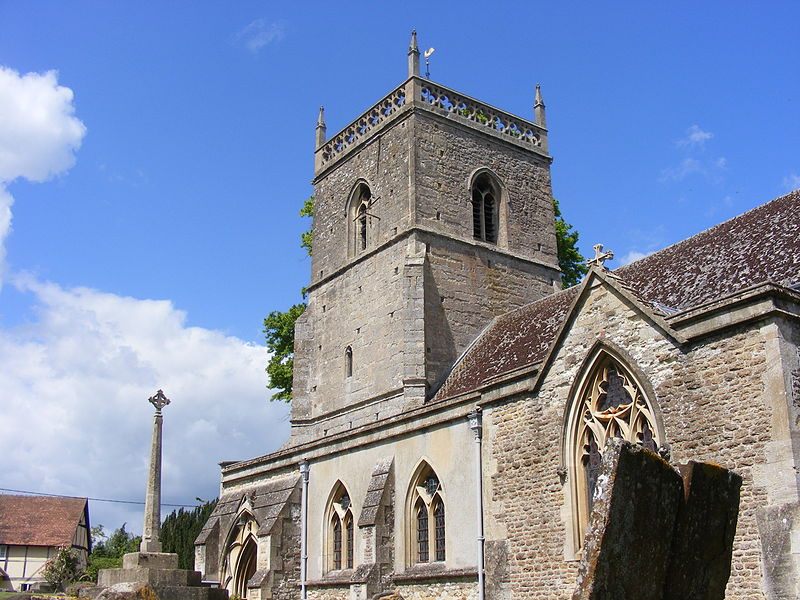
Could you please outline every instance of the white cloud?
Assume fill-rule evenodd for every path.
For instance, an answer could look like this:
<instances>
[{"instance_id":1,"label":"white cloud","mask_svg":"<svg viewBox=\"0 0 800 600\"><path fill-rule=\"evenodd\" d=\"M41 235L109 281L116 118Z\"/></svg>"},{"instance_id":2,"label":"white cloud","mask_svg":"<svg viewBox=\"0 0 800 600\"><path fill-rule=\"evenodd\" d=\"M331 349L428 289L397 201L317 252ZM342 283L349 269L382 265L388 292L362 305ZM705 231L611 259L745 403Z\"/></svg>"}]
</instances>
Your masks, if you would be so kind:
<instances>
[{"instance_id":1,"label":"white cloud","mask_svg":"<svg viewBox=\"0 0 800 600\"><path fill-rule=\"evenodd\" d=\"M86 132L84 124L74 116L73 93L71 89L58 85L56 71L49 71L43 74L31 73L21 75L15 70L0 66L0 284L5 270L5 251L4 242L11 229L13 198L6 187L17 178L24 178L34 182L42 182L68 170L75 163L75 154Z\"/></svg>"},{"instance_id":2,"label":"white cloud","mask_svg":"<svg viewBox=\"0 0 800 600\"><path fill-rule=\"evenodd\" d=\"M703 130L697 125L693 125L687 129L686 136L675 143L681 147L702 148L707 141L713 137L713 133Z\"/></svg>"},{"instance_id":3,"label":"white cloud","mask_svg":"<svg viewBox=\"0 0 800 600\"><path fill-rule=\"evenodd\" d=\"M787 189L787 191L793 191L800 188L800 177L795 173L789 173L783 180L783 187Z\"/></svg>"},{"instance_id":4,"label":"white cloud","mask_svg":"<svg viewBox=\"0 0 800 600\"><path fill-rule=\"evenodd\" d=\"M146 399L161 387L173 403L164 409L163 502L192 502L196 496L209 500L218 494L218 461L249 458L277 449L288 433L288 406L267 402L269 392L265 388L266 349L218 332L186 325L186 315L168 301L142 300L100 292L89 288L65 288L20 275L12 281L19 291L34 295L35 321L0 332L0 388L3 392L3 417L0 421L0 455L4 456L3 487L105 498L143 500L153 411ZM125 521L137 532L141 526L142 507L92 502L90 510L93 523L116 528Z\"/></svg>"},{"instance_id":5,"label":"white cloud","mask_svg":"<svg viewBox=\"0 0 800 600\"><path fill-rule=\"evenodd\" d=\"M632 250L618 260L620 261L620 266L624 266L643 258L653 253L653 251L643 252L635 250Z\"/></svg>"},{"instance_id":6,"label":"white cloud","mask_svg":"<svg viewBox=\"0 0 800 600\"><path fill-rule=\"evenodd\" d=\"M279 23L267 23L262 17L251 22L236 34L236 40L244 44L247 49L254 54L259 52L263 47L271 43L280 41L284 36L284 26Z\"/></svg>"},{"instance_id":7,"label":"white cloud","mask_svg":"<svg viewBox=\"0 0 800 600\"><path fill-rule=\"evenodd\" d=\"M681 181L692 175L698 175L702 176L713 183L719 183L722 179L722 173L727 169L727 158L721 157L707 161L703 161L690 157L682 159L678 166L663 169L659 180L663 183L672 181L676 182Z\"/></svg>"}]
</instances>

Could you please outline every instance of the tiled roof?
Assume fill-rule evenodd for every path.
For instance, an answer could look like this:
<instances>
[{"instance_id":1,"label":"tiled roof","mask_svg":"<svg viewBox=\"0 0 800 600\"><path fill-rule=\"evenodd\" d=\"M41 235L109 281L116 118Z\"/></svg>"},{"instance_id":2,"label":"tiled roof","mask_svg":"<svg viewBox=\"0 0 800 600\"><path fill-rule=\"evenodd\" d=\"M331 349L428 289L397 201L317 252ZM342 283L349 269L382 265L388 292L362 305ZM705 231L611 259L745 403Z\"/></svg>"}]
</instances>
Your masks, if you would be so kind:
<instances>
[{"instance_id":1,"label":"tiled roof","mask_svg":"<svg viewBox=\"0 0 800 600\"><path fill-rule=\"evenodd\" d=\"M221 496L214 510L204 525L195 541L195 545L204 543L212 533L214 525L221 519L232 518L237 512L246 494L250 500L251 505L260 520L259 535L269 533L289 499L299 480L299 475L293 475L274 480L254 488L226 493Z\"/></svg>"},{"instance_id":2,"label":"tiled roof","mask_svg":"<svg viewBox=\"0 0 800 600\"><path fill-rule=\"evenodd\" d=\"M800 282L800 190L797 190L619 269L613 272L647 300L681 311L727 295L755 284L769 281L787 286Z\"/></svg>"},{"instance_id":3,"label":"tiled roof","mask_svg":"<svg viewBox=\"0 0 800 600\"><path fill-rule=\"evenodd\" d=\"M637 299L661 314L684 310L733 293L759 283L770 282L791 286L800 282L800 189L614 271L612 277ZM534 364L544 359L550 345L565 319L578 290L577 286L517 309L494 320L458 362L434 398L438 400L475 390L494 377Z\"/></svg>"},{"instance_id":4,"label":"tiled roof","mask_svg":"<svg viewBox=\"0 0 800 600\"><path fill-rule=\"evenodd\" d=\"M70 498L12 495L0 495L0 544L9 545L55 546L72 544L76 529L87 505L87 498Z\"/></svg>"},{"instance_id":5,"label":"tiled roof","mask_svg":"<svg viewBox=\"0 0 800 600\"><path fill-rule=\"evenodd\" d=\"M445 382L436 394L436 399L454 396L475 389L492 377L538 362L544 358L550 343L557 332L577 294L578 288L574 287L557 293L498 317L457 363Z\"/></svg>"}]
</instances>

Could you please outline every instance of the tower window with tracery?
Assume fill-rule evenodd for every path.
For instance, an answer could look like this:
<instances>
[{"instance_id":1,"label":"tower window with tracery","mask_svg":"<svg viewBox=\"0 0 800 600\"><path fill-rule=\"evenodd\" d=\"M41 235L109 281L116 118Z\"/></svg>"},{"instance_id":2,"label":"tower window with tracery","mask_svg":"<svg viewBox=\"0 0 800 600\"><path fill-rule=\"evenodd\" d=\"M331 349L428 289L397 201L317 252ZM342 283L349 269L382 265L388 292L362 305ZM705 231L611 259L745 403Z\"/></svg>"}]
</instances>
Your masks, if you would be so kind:
<instances>
[{"instance_id":1,"label":"tower window with tracery","mask_svg":"<svg viewBox=\"0 0 800 600\"><path fill-rule=\"evenodd\" d=\"M602 351L591 367L573 404L570 413L568 445L573 455L569 459L573 510L573 525L576 549L581 547L583 535L594 499L604 448L607 440L617 437L636 444L656 453L662 441L656 421L654 408L631 373L626 370L620 362Z\"/></svg>"},{"instance_id":2,"label":"tower window with tracery","mask_svg":"<svg viewBox=\"0 0 800 600\"><path fill-rule=\"evenodd\" d=\"M329 518L329 540L328 545L329 551L328 570L352 569L354 565L354 522L349 494L341 483L337 483L328 512Z\"/></svg>"},{"instance_id":3,"label":"tower window with tracery","mask_svg":"<svg viewBox=\"0 0 800 600\"><path fill-rule=\"evenodd\" d=\"M481 173L472 184L471 195L473 222L473 237L478 240L497 244L498 232L498 212L499 188L488 173Z\"/></svg>"},{"instance_id":4,"label":"tower window with tracery","mask_svg":"<svg viewBox=\"0 0 800 600\"><path fill-rule=\"evenodd\" d=\"M349 203L348 213L350 242L348 243L351 255L356 255L366 250L373 242L373 219L378 219L372 212L372 205L374 201L369 185L362 181L353 190Z\"/></svg>"},{"instance_id":5,"label":"tower window with tracery","mask_svg":"<svg viewBox=\"0 0 800 600\"><path fill-rule=\"evenodd\" d=\"M412 491L412 518L413 526L412 530L414 551L415 557L411 560L419 563L427 563L432 561L443 562L446 558L446 550L445 506L441 484L437 476L430 468L426 467L417 479Z\"/></svg>"}]
</instances>

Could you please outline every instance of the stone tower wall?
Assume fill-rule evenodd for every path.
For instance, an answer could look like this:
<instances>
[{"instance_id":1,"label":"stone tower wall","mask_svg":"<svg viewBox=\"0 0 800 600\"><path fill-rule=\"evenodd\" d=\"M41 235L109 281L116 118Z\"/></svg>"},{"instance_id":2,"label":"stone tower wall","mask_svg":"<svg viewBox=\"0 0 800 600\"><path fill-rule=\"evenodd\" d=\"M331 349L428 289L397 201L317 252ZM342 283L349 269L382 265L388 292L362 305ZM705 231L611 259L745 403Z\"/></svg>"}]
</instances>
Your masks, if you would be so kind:
<instances>
[{"instance_id":1,"label":"stone tower wall","mask_svg":"<svg viewBox=\"0 0 800 600\"><path fill-rule=\"evenodd\" d=\"M559 281L548 157L545 152L453 115L447 116L429 106L411 104L368 136L317 169L315 184L314 247L308 309L296 329L293 417L295 441L326 435L385 418L425 402L459 356L494 316L551 293ZM500 186L497 243L474 240L471 189L475 175L487 170ZM368 211L366 248L361 249L353 202L354 192L363 181L372 193ZM353 348L353 374L346 375L346 347Z\"/></svg>"}]
</instances>

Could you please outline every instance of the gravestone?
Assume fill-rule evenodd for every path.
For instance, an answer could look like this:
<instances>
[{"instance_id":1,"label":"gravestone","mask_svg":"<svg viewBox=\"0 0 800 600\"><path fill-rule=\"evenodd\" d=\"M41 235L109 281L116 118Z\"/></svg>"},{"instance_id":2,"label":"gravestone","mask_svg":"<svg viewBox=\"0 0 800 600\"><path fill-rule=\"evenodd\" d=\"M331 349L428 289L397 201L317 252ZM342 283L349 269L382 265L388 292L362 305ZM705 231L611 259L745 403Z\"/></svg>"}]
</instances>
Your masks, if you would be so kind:
<instances>
[{"instance_id":1,"label":"gravestone","mask_svg":"<svg viewBox=\"0 0 800 600\"><path fill-rule=\"evenodd\" d=\"M692 462L675 470L662 458L638 445L612 438L606 446L596 488L573 600L616 600L632 598L639 600L722 600L730 573L733 539L737 523L741 477L717 465Z\"/></svg>"}]
</instances>

